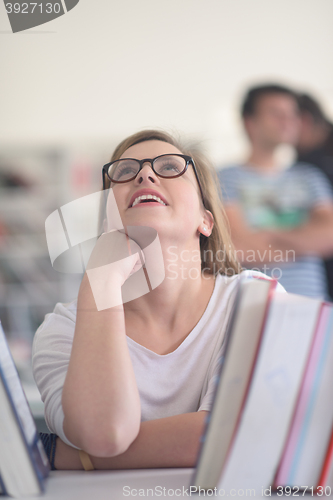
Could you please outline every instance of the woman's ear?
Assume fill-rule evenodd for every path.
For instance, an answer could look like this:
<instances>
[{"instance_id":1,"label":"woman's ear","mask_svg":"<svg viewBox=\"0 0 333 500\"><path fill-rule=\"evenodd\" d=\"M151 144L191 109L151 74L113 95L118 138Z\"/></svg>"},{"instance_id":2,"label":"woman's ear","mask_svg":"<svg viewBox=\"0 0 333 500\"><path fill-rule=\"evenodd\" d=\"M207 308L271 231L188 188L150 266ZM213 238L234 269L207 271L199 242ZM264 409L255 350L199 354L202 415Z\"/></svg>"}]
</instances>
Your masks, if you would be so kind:
<instances>
[{"instance_id":1,"label":"woman's ear","mask_svg":"<svg viewBox=\"0 0 333 500\"><path fill-rule=\"evenodd\" d=\"M207 237L211 234L213 229L214 223L214 218L211 212L207 210L205 210L205 211L202 222L199 227L198 229L199 233L200 233Z\"/></svg>"}]
</instances>

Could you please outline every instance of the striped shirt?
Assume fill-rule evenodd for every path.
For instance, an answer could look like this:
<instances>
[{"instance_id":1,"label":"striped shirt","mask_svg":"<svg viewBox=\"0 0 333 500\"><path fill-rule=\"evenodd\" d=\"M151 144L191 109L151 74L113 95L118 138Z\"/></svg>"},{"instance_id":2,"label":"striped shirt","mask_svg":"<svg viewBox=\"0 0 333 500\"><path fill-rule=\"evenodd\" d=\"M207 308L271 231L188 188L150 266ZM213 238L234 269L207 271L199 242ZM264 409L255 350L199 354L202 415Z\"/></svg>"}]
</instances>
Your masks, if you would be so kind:
<instances>
[{"instance_id":1,"label":"striped shirt","mask_svg":"<svg viewBox=\"0 0 333 500\"><path fill-rule=\"evenodd\" d=\"M232 166L220 170L218 174L225 205L236 202L241 205L247 224L254 229L290 229L304 223L308 220L312 209L326 203L332 203L333 199L332 188L324 175L317 169L309 164L297 163L283 171L264 173L253 167L241 165ZM259 264L259 269L267 275L277 278L288 292L326 299L328 295L326 276L322 259L314 255L306 255L296 258L292 249L285 253L274 251L267 249L267 254L262 256L250 250L246 252L247 262L256 261L254 265L258 270L258 261L266 261L266 266Z\"/></svg>"}]
</instances>

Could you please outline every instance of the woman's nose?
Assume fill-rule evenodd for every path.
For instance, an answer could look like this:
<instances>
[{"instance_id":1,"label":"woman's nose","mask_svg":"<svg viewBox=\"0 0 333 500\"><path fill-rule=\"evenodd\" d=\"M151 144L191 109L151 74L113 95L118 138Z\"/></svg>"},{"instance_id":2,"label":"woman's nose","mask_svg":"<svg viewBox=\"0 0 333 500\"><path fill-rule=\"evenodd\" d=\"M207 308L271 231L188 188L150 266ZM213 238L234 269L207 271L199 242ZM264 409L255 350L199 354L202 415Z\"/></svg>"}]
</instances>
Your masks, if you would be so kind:
<instances>
[{"instance_id":1,"label":"woman's nose","mask_svg":"<svg viewBox=\"0 0 333 500\"><path fill-rule=\"evenodd\" d=\"M158 179L155 173L152 168L151 164L148 162L143 165L143 166L136 178L136 183L140 184L145 181L149 181L150 182L155 183L159 180Z\"/></svg>"}]
</instances>

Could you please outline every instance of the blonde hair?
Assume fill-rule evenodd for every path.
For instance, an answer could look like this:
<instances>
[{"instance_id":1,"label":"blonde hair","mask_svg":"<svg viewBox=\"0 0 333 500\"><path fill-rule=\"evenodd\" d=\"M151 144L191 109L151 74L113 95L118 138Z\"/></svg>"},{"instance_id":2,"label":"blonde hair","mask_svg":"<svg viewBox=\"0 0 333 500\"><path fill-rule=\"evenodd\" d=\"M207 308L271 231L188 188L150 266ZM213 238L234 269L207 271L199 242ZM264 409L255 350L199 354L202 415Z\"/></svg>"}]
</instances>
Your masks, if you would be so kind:
<instances>
[{"instance_id":1,"label":"blonde hair","mask_svg":"<svg viewBox=\"0 0 333 500\"><path fill-rule=\"evenodd\" d=\"M192 145L187 148L171 135L165 132L157 130L144 130L130 136L121 142L115 149L110 161L118 160L128 148L142 142L153 140L157 140L168 143L174 146L184 154L191 156L194 162L202 190L204 207L211 212L214 218L214 224L211 235L208 237L202 235L200 237L201 269L210 274L215 274L220 273L228 276L237 274L241 271L241 267L236 258L229 231L227 220L222 203L218 180L215 169L203 153L199 151L199 147ZM105 189L110 188L110 181L106 179ZM222 253L223 259L217 257Z\"/></svg>"}]
</instances>

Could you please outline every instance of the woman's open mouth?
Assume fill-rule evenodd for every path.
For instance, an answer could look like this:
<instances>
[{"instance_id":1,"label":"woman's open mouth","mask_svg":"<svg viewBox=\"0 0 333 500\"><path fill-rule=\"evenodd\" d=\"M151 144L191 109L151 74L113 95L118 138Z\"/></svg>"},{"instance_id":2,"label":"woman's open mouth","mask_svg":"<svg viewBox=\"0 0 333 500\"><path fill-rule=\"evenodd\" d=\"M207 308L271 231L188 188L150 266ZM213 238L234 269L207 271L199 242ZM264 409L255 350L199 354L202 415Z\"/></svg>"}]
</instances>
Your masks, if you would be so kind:
<instances>
[{"instance_id":1,"label":"woman's open mouth","mask_svg":"<svg viewBox=\"0 0 333 500\"><path fill-rule=\"evenodd\" d=\"M143 205L148 205L146 204L153 205L159 205L166 206L166 205L158 196L147 194L149 195L143 195L136 197L131 206L133 208L134 206Z\"/></svg>"}]
</instances>

